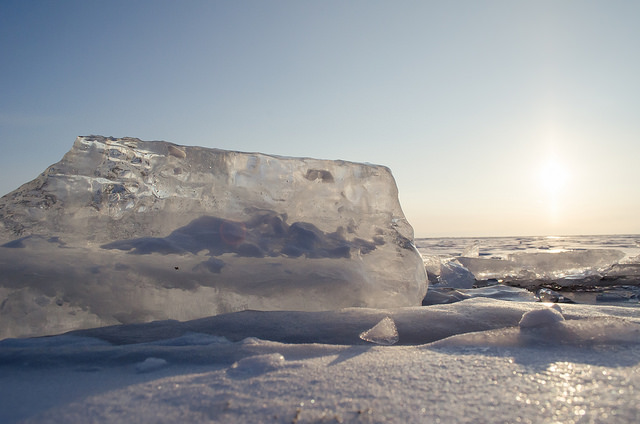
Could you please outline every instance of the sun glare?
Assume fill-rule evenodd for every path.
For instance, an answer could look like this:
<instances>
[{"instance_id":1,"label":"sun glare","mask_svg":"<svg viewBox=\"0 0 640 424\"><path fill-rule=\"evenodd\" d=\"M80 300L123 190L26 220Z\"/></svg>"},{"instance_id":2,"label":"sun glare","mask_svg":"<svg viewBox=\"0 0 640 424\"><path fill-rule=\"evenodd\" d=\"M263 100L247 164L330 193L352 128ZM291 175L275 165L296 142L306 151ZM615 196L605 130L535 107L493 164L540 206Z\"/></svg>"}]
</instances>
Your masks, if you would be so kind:
<instances>
[{"instance_id":1,"label":"sun glare","mask_svg":"<svg viewBox=\"0 0 640 424\"><path fill-rule=\"evenodd\" d=\"M540 163L535 179L540 191L540 199L541 205L546 212L546 224L557 225L564 220L566 209L566 199L569 194L568 187L570 180L570 170L565 163L552 156Z\"/></svg>"},{"instance_id":2,"label":"sun glare","mask_svg":"<svg viewBox=\"0 0 640 424\"><path fill-rule=\"evenodd\" d=\"M541 166L538 177L541 188L546 192L552 194L556 194L565 188L569 179L569 173L567 167L555 159L550 159Z\"/></svg>"}]
</instances>

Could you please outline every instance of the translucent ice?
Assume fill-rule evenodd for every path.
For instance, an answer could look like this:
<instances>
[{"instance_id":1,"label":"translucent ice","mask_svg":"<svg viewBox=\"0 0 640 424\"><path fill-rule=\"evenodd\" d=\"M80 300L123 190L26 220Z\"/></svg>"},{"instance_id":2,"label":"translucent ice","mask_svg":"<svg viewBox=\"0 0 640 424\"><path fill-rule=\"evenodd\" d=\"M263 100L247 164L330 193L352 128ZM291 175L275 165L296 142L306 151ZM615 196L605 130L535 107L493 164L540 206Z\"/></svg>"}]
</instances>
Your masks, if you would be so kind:
<instances>
[{"instance_id":1,"label":"translucent ice","mask_svg":"<svg viewBox=\"0 0 640 424\"><path fill-rule=\"evenodd\" d=\"M625 256L623 252L613 249L588 249L559 252L531 252L510 254L505 258L461 257L456 259L479 280L498 279L505 279L522 282L540 280L562 280L557 283L564 285L579 285L594 278L599 279L614 267Z\"/></svg>"},{"instance_id":2,"label":"translucent ice","mask_svg":"<svg viewBox=\"0 0 640 424\"><path fill-rule=\"evenodd\" d=\"M413 242L413 231L400 208L394 179L387 167L349 162L271 156L258 153L243 153L121 138L79 137L64 158L33 180L0 200L0 337L51 334L78 328L166 319L185 320L245 309L272 310L323 310L353 306L388 307L420 305L427 288L425 268Z\"/></svg>"},{"instance_id":3,"label":"translucent ice","mask_svg":"<svg viewBox=\"0 0 640 424\"><path fill-rule=\"evenodd\" d=\"M442 287L459 288L471 288L476 281L475 276L455 258L447 256L429 256L424 259L425 266L430 282L437 284Z\"/></svg>"},{"instance_id":4,"label":"translucent ice","mask_svg":"<svg viewBox=\"0 0 640 424\"><path fill-rule=\"evenodd\" d=\"M477 257L479 256L480 248L480 242L476 239L472 244L466 247L461 256L466 257Z\"/></svg>"},{"instance_id":5,"label":"translucent ice","mask_svg":"<svg viewBox=\"0 0 640 424\"><path fill-rule=\"evenodd\" d=\"M373 343L383 345L392 345L398 342L399 338L398 332L395 323L391 317L385 317L372 328L360 334L360 339Z\"/></svg>"},{"instance_id":6,"label":"translucent ice","mask_svg":"<svg viewBox=\"0 0 640 424\"><path fill-rule=\"evenodd\" d=\"M566 297L562 294L556 291L546 288L540 288L536 293L536 295L541 302L558 303L574 303L572 300Z\"/></svg>"},{"instance_id":7,"label":"translucent ice","mask_svg":"<svg viewBox=\"0 0 640 424\"><path fill-rule=\"evenodd\" d=\"M447 287L468 289L472 287L476 281L474 275L459 262L454 259L442 263L441 272L439 280L442 285Z\"/></svg>"}]
</instances>

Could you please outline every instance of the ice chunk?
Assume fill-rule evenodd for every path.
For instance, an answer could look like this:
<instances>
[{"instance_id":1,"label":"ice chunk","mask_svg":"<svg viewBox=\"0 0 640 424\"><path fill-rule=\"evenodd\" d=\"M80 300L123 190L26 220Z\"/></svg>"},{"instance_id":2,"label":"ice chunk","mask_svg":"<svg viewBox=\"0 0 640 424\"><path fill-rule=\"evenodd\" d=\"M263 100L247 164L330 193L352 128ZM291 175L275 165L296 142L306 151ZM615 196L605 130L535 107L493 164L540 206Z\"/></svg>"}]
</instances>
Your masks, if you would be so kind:
<instances>
[{"instance_id":1,"label":"ice chunk","mask_svg":"<svg viewBox=\"0 0 640 424\"><path fill-rule=\"evenodd\" d=\"M461 256L466 257L479 257L480 245L480 241L476 239L473 243L465 248Z\"/></svg>"},{"instance_id":2,"label":"ice chunk","mask_svg":"<svg viewBox=\"0 0 640 424\"><path fill-rule=\"evenodd\" d=\"M136 364L135 368L137 373L146 373L154 371L163 368L168 364L165 359L152 357L148 357L143 361L137 364Z\"/></svg>"},{"instance_id":3,"label":"ice chunk","mask_svg":"<svg viewBox=\"0 0 640 424\"><path fill-rule=\"evenodd\" d=\"M611 268L606 271L605 275L608 277L632 277L640 278L640 263L634 263L629 261L639 261L636 257L628 259L626 263L617 264L613 264Z\"/></svg>"},{"instance_id":4,"label":"ice chunk","mask_svg":"<svg viewBox=\"0 0 640 424\"><path fill-rule=\"evenodd\" d=\"M535 296L526 289L499 284L472 289L460 289L461 293L471 298L482 297L512 301L531 302L537 300Z\"/></svg>"},{"instance_id":5,"label":"ice chunk","mask_svg":"<svg viewBox=\"0 0 640 424\"><path fill-rule=\"evenodd\" d=\"M398 342L399 338L398 332L395 323L391 317L385 317L372 328L360 334L360 339L373 343L383 345L392 345Z\"/></svg>"},{"instance_id":6,"label":"ice chunk","mask_svg":"<svg viewBox=\"0 0 640 424\"><path fill-rule=\"evenodd\" d=\"M499 284L489 286L469 289L456 289L439 285L435 285L429 288L427 295L423 301L423 305L445 304L458 302L467 299L480 297L513 301L517 301L530 302L538 300L532 293L525 289Z\"/></svg>"},{"instance_id":7,"label":"ice chunk","mask_svg":"<svg viewBox=\"0 0 640 424\"><path fill-rule=\"evenodd\" d=\"M608 267L617 262L625 256L623 252L613 249L590 249L588 250L578 250L554 253L542 252L537 253L515 254L510 255L509 259L520 268L527 268L533 270L538 276L549 277L561 277L588 272L597 272Z\"/></svg>"},{"instance_id":8,"label":"ice chunk","mask_svg":"<svg viewBox=\"0 0 640 424\"><path fill-rule=\"evenodd\" d=\"M541 302L560 303L574 303L574 301L566 297L560 293L550 289L546 288L542 288L537 291L536 296Z\"/></svg>"},{"instance_id":9,"label":"ice chunk","mask_svg":"<svg viewBox=\"0 0 640 424\"><path fill-rule=\"evenodd\" d=\"M439 279L439 284L445 287L467 289L471 288L476 282L475 276L464 266L456 259L451 259L442 261Z\"/></svg>"},{"instance_id":10,"label":"ice chunk","mask_svg":"<svg viewBox=\"0 0 640 424\"><path fill-rule=\"evenodd\" d=\"M279 353L272 353L270 354L256 355L241 359L233 364L228 371L229 375L240 377L249 377L258 375L273 371L283 367L285 363L285 359L283 355Z\"/></svg>"},{"instance_id":11,"label":"ice chunk","mask_svg":"<svg viewBox=\"0 0 640 424\"><path fill-rule=\"evenodd\" d=\"M167 319L186 320L246 309L269 310L323 310L355 306L384 308L420 305L428 285L423 262L413 243L413 232L399 205L397 187L388 167L339 161L272 156L175 145L170 143L88 136L78 138L70 151L36 179L0 199L0 333L0 337L53 334L79 328Z\"/></svg>"},{"instance_id":12,"label":"ice chunk","mask_svg":"<svg viewBox=\"0 0 640 424\"><path fill-rule=\"evenodd\" d=\"M453 288L435 286L431 286L428 291L422 303L423 306L454 303L470 298L470 296L459 291Z\"/></svg>"},{"instance_id":13,"label":"ice chunk","mask_svg":"<svg viewBox=\"0 0 640 424\"><path fill-rule=\"evenodd\" d=\"M437 284L442 287L459 288L471 288L475 282L475 276L468 270L454 257L446 255L424 255L423 260L428 278L430 283Z\"/></svg>"},{"instance_id":14,"label":"ice chunk","mask_svg":"<svg viewBox=\"0 0 640 424\"><path fill-rule=\"evenodd\" d=\"M431 255L423 255L423 261L425 268L429 284L437 284L439 276L441 272L441 259L439 256Z\"/></svg>"},{"instance_id":15,"label":"ice chunk","mask_svg":"<svg viewBox=\"0 0 640 424\"><path fill-rule=\"evenodd\" d=\"M549 308L533 310L525 313L519 323L520 329L534 328L552 325L564 321L564 317L561 312L554 308L549 307Z\"/></svg>"},{"instance_id":16,"label":"ice chunk","mask_svg":"<svg viewBox=\"0 0 640 424\"><path fill-rule=\"evenodd\" d=\"M638 304L640 297L640 287L634 286L623 286L621 287L613 287L606 289L596 295L596 302L601 303L616 303L621 302L633 304Z\"/></svg>"},{"instance_id":17,"label":"ice chunk","mask_svg":"<svg viewBox=\"0 0 640 424\"><path fill-rule=\"evenodd\" d=\"M525 252L511 254L504 258L460 257L456 259L473 274L477 280L504 279L521 282L525 284L529 281L544 280L558 280L559 285L585 285L592 284L594 279L598 279L620 261L626 255L621 251L614 249L585 249L557 252Z\"/></svg>"}]
</instances>

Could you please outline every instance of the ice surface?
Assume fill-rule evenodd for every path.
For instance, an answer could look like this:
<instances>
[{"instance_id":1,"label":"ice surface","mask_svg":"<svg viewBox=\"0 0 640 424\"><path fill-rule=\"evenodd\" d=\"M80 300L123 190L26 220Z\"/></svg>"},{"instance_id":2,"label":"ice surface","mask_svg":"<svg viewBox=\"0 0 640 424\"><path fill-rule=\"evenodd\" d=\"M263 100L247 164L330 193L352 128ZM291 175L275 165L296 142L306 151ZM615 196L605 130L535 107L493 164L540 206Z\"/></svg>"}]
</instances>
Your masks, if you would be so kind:
<instances>
[{"instance_id":1,"label":"ice surface","mask_svg":"<svg viewBox=\"0 0 640 424\"><path fill-rule=\"evenodd\" d=\"M150 357L135 365L136 372L143 373L155 371L160 369L168 365L168 363L165 359L159 358Z\"/></svg>"},{"instance_id":2,"label":"ice surface","mask_svg":"<svg viewBox=\"0 0 640 424\"><path fill-rule=\"evenodd\" d=\"M396 326L393 320L389 317L385 317L372 328L360 334L360 339L373 343L383 345L392 345L398 342L399 338Z\"/></svg>"},{"instance_id":3,"label":"ice surface","mask_svg":"<svg viewBox=\"0 0 640 424\"><path fill-rule=\"evenodd\" d=\"M432 285L422 305L446 304L460 301L469 296L466 289L454 289L446 286L460 286L459 280L473 286L473 296L483 296L483 290L491 297L497 298L490 292L496 288L506 299L528 301L537 300L544 302L606 304L633 307L640 305L640 235L614 235L610 236L533 237L494 237L477 239L463 238L417 239L416 243L422 255L429 280ZM536 297L525 291L509 293L504 287L518 288L523 287L536 293Z\"/></svg>"},{"instance_id":4,"label":"ice surface","mask_svg":"<svg viewBox=\"0 0 640 424\"><path fill-rule=\"evenodd\" d=\"M423 301L423 305L432 305L454 303L467 299L477 297L482 297L514 301L527 302L533 302L541 299L526 289L499 284L489 286L470 289L455 289L437 285L431 286Z\"/></svg>"},{"instance_id":5,"label":"ice surface","mask_svg":"<svg viewBox=\"0 0 640 424\"><path fill-rule=\"evenodd\" d=\"M349 162L271 156L258 153L243 153L121 138L79 137L64 158L35 179L0 200L0 337L53 334L77 328L168 319L185 320L246 309L325 310L352 306L389 307L420 305L427 289L425 269L413 242L413 231L402 212L393 175L387 167Z\"/></svg>"},{"instance_id":6,"label":"ice surface","mask_svg":"<svg viewBox=\"0 0 640 424\"><path fill-rule=\"evenodd\" d=\"M6 423L23 422L107 423L114 422L386 422L393 423L422 422L636 422L640 412L637 400L640 388L640 308L568 304L559 311L542 303L500 300L476 297L449 305L387 309L350 308L342 311L306 312L280 311L243 311L187 322L169 321L85 330L62 336L0 341L0 421ZM388 317L396 323L401 346L373 346L360 339L358 335ZM140 364L163 363L168 365L139 372Z\"/></svg>"},{"instance_id":7,"label":"ice surface","mask_svg":"<svg viewBox=\"0 0 640 424\"><path fill-rule=\"evenodd\" d=\"M570 279L584 279L590 276L601 277L601 273L624 257L623 253L614 249L593 249L593 250L558 252L512 253L505 259L459 257L458 260L479 279L484 280L494 278L514 278L519 280Z\"/></svg>"},{"instance_id":8,"label":"ice surface","mask_svg":"<svg viewBox=\"0 0 640 424\"><path fill-rule=\"evenodd\" d=\"M543 237L521 238L447 239L419 239L418 244L430 283L459 288L474 285L479 286L501 282L519 286L536 287L544 286L569 287L607 286L628 284L640 286L640 272L639 249L635 236L586 236L563 238L547 238Z\"/></svg>"}]
</instances>

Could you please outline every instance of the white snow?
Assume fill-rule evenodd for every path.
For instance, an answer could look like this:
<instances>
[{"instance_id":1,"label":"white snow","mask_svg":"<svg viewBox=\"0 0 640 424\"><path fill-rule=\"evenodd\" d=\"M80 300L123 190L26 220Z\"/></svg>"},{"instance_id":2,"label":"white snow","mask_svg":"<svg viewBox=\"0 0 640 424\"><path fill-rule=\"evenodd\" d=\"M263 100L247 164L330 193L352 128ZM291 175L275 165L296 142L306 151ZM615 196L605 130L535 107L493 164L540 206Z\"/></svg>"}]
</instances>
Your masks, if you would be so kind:
<instances>
[{"instance_id":1,"label":"white snow","mask_svg":"<svg viewBox=\"0 0 640 424\"><path fill-rule=\"evenodd\" d=\"M533 328L553 325L558 323L564 321L564 317L561 312L557 309L551 307L546 309L540 309L527 312L523 315L519 323L520 329ZM557 307L557 304L553 305Z\"/></svg>"},{"instance_id":2,"label":"white snow","mask_svg":"<svg viewBox=\"0 0 640 424\"><path fill-rule=\"evenodd\" d=\"M377 310L358 308L324 312L246 311L187 322L170 321L86 330L62 336L0 341L0 421L4 423L25 422L105 423L126 422L273 422L277 423L340 422L406 423L411 422L532 422L636 422L640 416L640 308L564 304L559 310L546 304L476 297L448 305ZM394 346L375 345L361 339L358 335L382 322L394 322L399 339Z\"/></svg>"},{"instance_id":3,"label":"white snow","mask_svg":"<svg viewBox=\"0 0 640 424\"><path fill-rule=\"evenodd\" d=\"M270 353L272 354L256 355L247 357L233 363L227 372L231 375L235 376L250 377L276 370L283 367L285 364L285 359L283 355L279 353Z\"/></svg>"}]
</instances>

